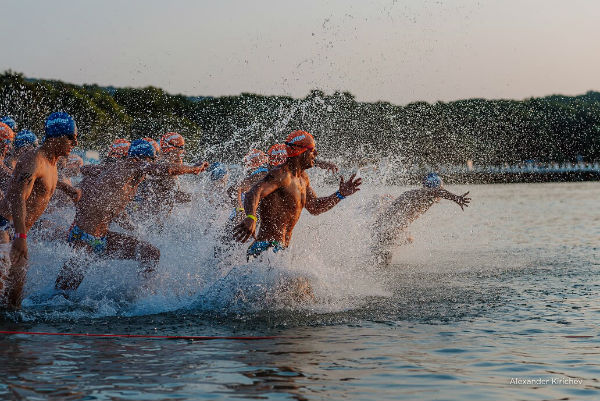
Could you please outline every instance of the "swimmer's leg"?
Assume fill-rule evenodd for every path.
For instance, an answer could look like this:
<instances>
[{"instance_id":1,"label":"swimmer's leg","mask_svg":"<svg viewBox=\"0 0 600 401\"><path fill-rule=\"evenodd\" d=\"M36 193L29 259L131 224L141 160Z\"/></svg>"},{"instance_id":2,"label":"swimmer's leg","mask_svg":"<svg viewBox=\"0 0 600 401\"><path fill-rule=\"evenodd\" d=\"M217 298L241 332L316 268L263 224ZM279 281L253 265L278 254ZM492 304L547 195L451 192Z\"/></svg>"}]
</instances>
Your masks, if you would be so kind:
<instances>
[{"instance_id":1,"label":"swimmer's leg","mask_svg":"<svg viewBox=\"0 0 600 401\"><path fill-rule=\"evenodd\" d=\"M81 261L76 258L70 258L63 266L55 282L55 289L63 291L72 291L77 289L83 280L84 278L83 268L81 266Z\"/></svg>"},{"instance_id":2,"label":"swimmer's leg","mask_svg":"<svg viewBox=\"0 0 600 401\"><path fill-rule=\"evenodd\" d=\"M15 261L10 256L12 245L9 230L4 229L0 231L0 305L6 306L12 309L20 308L21 304L28 266L27 259L21 258Z\"/></svg>"},{"instance_id":3,"label":"swimmer's leg","mask_svg":"<svg viewBox=\"0 0 600 401\"><path fill-rule=\"evenodd\" d=\"M76 290L84 279L84 263L80 257L72 257L66 262L65 262L55 282L55 289L61 291L71 291ZM86 244L79 242L75 242L71 244L75 249L87 248L90 253L92 251Z\"/></svg>"},{"instance_id":4,"label":"swimmer's leg","mask_svg":"<svg viewBox=\"0 0 600 401\"><path fill-rule=\"evenodd\" d=\"M8 280L9 273L11 265L10 253L11 245L10 239L8 233L4 231L0 231L0 305L4 305L6 302L5 295L5 291Z\"/></svg>"},{"instance_id":5,"label":"swimmer's leg","mask_svg":"<svg viewBox=\"0 0 600 401\"><path fill-rule=\"evenodd\" d=\"M138 239L132 236L120 233L112 232L107 232L107 241L106 256L110 258L133 260L140 262L143 275L147 277L156 270L160 259L160 250L149 243Z\"/></svg>"},{"instance_id":6,"label":"swimmer's leg","mask_svg":"<svg viewBox=\"0 0 600 401\"><path fill-rule=\"evenodd\" d=\"M20 308L23 296L23 292L28 268L28 264L26 259L22 258L18 261L12 261L9 267L7 276L4 282L4 293L2 301L0 303L4 304L11 308L15 309Z\"/></svg>"}]
</instances>

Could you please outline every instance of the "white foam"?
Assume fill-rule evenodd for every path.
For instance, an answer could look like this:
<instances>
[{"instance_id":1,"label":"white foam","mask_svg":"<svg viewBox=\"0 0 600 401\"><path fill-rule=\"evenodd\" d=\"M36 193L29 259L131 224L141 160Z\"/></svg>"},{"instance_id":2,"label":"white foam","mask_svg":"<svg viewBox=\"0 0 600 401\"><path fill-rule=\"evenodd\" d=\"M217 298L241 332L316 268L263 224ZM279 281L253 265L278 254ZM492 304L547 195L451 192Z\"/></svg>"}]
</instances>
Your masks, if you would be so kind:
<instances>
[{"instance_id":1,"label":"white foam","mask_svg":"<svg viewBox=\"0 0 600 401\"><path fill-rule=\"evenodd\" d=\"M369 233L366 227L371 217L359 211L365 200L360 196L350 197L332 210L319 216L311 216L304 210L296 229L289 249L275 254L268 251L255 260L246 261L245 253L249 244L234 244L230 254L215 258L214 249L221 235L231 208L222 204L218 207L206 201L206 191L210 186L205 177L183 181L183 188L195 194L192 204L178 206L172 215L165 220L163 229L159 230L149 221L138 225L136 235L158 247L162 253L157 273L146 288L142 288L137 263L131 261L109 260L94 260L88 263L85 279L68 301L53 292L54 281L63 263L74 254L67 244L61 241L30 241L30 265L24 307L37 309L43 306L62 306L46 312L60 317L98 317L116 315L142 315L166 312L187 308L225 312L241 312L283 308L327 312L346 310L359 307L366 296L388 296L383 286L378 283L371 267L366 265ZM300 277L309 282L315 298L311 300L298 299L298 294L286 293L286 286ZM62 211L52 219L68 229L72 212ZM322 195L333 193L335 188L317 188L317 192Z\"/></svg>"}]
</instances>

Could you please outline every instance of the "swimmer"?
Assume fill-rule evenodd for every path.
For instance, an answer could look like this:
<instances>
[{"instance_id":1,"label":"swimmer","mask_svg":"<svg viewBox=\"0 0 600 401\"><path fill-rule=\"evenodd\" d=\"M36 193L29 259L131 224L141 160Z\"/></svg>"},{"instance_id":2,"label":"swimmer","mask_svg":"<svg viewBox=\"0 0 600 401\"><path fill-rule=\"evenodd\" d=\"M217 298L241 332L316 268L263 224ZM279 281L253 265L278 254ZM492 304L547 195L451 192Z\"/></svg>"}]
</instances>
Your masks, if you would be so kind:
<instances>
[{"instance_id":1,"label":"swimmer","mask_svg":"<svg viewBox=\"0 0 600 401\"><path fill-rule=\"evenodd\" d=\"M234 228L234 237L241 242L246 242L251 236L256 239L247 252L247 257L255 257L271 247L274 253L284 249L289 245L294 227L299 219L302 210L306 208L310 214L316 215L328 211L344 199L358 191L362 180L352 175L347 182L340 176L339 190L330 196L318 198L310 185L310 181L306 170L314 167L317 154L314 139L310 133L303 131L294 131L288 136L286 141L287 159L284 163L268 172L265 177L251 188L246 194L244 205L247 215L245 219ZM257 212L261 215L261 222L258 234L256 236Z\"/></svg>"},{"instance_id":2,"label":"swimmer","mask_svg":"<svg viewBox=\"0 0 600 401\"><path fill-rule=\"evenodd\" d=\"M140 202L137 206L137 212L142 214L143 217L157 216L164 217L170 215L175 203L186 203L191 202L191 195L179 189L179 181L177 176L163 176L152 176L140 187L139 196ZM209 166L207 162L200 163L190 166L183 164L183 156L185 152L185 140L180 134L173 132L169 132L161 137L160 142L160 146L161 160L157 162L167 168L175 168L181 174L192 174L197 175L205 170ZM157 206L159 210L157 213Z\"/></svg>"},{"instance_id":3,"label":"swimmer","mask_svg":"<svg viewBox=\"0 0 600 401\"><path fill-rule=\"evenodd\" d=\"M442 179L435 173L429 173L424 178L422 188L405 192L393 201L382 213L377 216L373 229L374 244L372 248L377 262L381 264L388 265L391 261L391 247L395 245L398 239L405 231L409 225L428 210L434 204L438 202L443 198L455 202L462 210L470 204L471 198L467 197L469 191L461 195L456 195L444 189ZM408 236L406 242L412 242L412 238Z\"/></svg>"},{"instance_id":4,"label":"swimmer","mask_svg":"<svg viewBox=\"0 0 600 401\"><path fill-rule=\"evenodd\" d=\"M118 163L107 164L100 174L86 177L81 181L82 195L81 199L76 205L76 214L68 236L68 241L76 249L83 249L102 258L136 260L141 264L143 276L149 277L155 270L160 258L160 251L155 247L130 235L109 231L109 225L119 217L134 197L140 183L145 179L147 174L165 177L189 173L187 167L170 164L155 163L156 153L154 147L147 141L139 139L132 142L128 152L128 157ZM59 290L76 290L84 277L84 266L81 266L81 261L73 258L64 265L54 285Z\"/></svg>"},{"instance_id":5,"label":"swimmer","mask_svg":"<svg viewBox=\"0 0 600 401\"><path fill-rule=\"evenodd\" d=\"M236 215L241 218L245 217L243 205L245 194L253 185L264 178L269 170L281 165L288 159L287 144L275 144L270 147L267 152L266 159L263 152L257 149L253 149L245 156L244 160L249 173L239 185L237 191L237 195L238 203L235 210ZM333 173L338 173L338 167L332 163L316 159L314 166L320 168L325 169ZM268 163L268 168L264 166L265 158Z\"/></svg>"},{"instance_id":6,"label":"swimmer","mask_svg":"<svg viewBox=\"0 0 600 401\"><path fill-rule=\"evenodd\" d=\"M27 233L46 208L56 188L63 186L58 181L56 162L60 156L68 156L73 147L77 145L77 130L75 122L71 116L63 112L56 112L49 115L45 123L45 140L41 146L22 155L16 166L14 175L10 182L5 200L0 201L0 259L3 263L0 267L0 304L13 308L20 308L27 271L28 250L27 243Z\"/></svg>"},{"instance_id":7,"label":"swimmer","mask_svg":"<svg viewBox=\"0 0 600 401\"><path fill-rule=\"evenodd\" d=\"M0 123L0 200L2 199L8 188L8 185L12 177L13 170L5 164L5 158L12 146L14 139L15 135L11 128L7 125L3 123Z\"/></svg>"}]
</instances>

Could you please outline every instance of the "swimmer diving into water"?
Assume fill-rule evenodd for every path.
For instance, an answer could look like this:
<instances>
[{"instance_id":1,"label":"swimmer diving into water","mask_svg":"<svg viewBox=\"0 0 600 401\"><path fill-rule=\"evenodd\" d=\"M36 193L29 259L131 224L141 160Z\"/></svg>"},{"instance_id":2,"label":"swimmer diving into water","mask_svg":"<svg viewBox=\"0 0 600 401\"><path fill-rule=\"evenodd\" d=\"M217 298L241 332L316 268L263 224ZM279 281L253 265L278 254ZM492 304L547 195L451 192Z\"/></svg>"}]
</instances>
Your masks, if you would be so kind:
<instances>
[{"instance_id":1,"label":"swimmer diving into water","mask_svg":"<svg viewBox=\"0 0 600 401\"><path fill-rule=\"evenodd\" d=\"M391 261L391 249L397 242L400 236L405 233L408 226L442 198L455 202L462 210L470 204L471 198L467 197L469 191L461 195L456 195L444 189L442 180L436 173L430 173L424 177L422 188L405 192L397 198L381 213L377 216L373 228L373 238L374 242L372 249L376 262L387 266ZM411 242L410 237L406 242Z\"/></svg>"}]
</instances>

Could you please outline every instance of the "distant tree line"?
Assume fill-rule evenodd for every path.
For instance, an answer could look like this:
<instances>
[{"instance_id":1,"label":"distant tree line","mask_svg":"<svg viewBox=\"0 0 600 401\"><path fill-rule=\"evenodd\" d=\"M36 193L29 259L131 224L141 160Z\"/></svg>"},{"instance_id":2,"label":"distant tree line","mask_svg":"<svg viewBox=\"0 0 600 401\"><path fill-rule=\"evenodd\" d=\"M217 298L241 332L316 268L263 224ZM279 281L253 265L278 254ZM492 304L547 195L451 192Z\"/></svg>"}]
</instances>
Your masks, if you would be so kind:
<instances>
[{"instance_id":1,"label":"distant tree line","mask_svg":"<svg viewBox=\"0 0 600 401\"><path fill-rule=\"evenodd\" d=\"M83 147L103 151L117 137L132 139L147 136L157 138L167 131L177 131L187 138L189 156L237 163L249 149L254 147L265 149L272 144L283 141L289 132L298 129L309 131L315 136L320 154L327 158L343 157L353 163L387 157L405 164L422 165L463 164L469 159L478 164L518 163L527 160L564 162L573 161L579 156L588 161L600 161L600 92L571 97L557 95L520 101L475 99L434 103L418 102L400 106L384 102L357 102L352 94L343 91L328 95L319 90L312 90L304 99L250 94L209 98L199 98L169 94L158 88L106 88L95 85L75 85L56 81L27 79L21 74L8 71L0 75L0 115L11 115L19 123L19 129L30 129L42 136L44 118L53 111L63 110L72 114L77 121Z\"/></svg>"}]
</instances>

